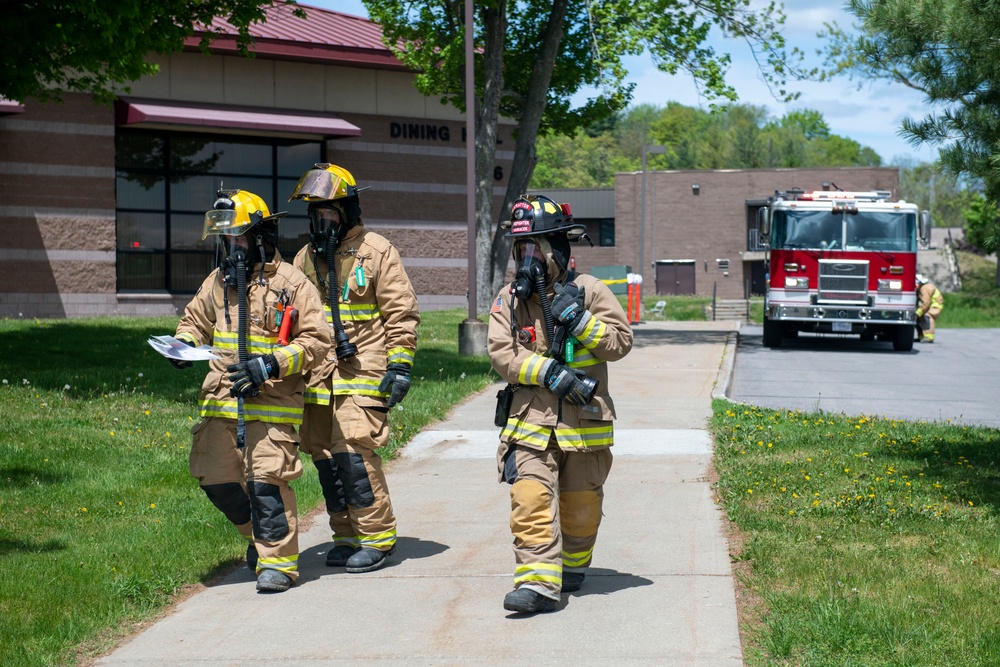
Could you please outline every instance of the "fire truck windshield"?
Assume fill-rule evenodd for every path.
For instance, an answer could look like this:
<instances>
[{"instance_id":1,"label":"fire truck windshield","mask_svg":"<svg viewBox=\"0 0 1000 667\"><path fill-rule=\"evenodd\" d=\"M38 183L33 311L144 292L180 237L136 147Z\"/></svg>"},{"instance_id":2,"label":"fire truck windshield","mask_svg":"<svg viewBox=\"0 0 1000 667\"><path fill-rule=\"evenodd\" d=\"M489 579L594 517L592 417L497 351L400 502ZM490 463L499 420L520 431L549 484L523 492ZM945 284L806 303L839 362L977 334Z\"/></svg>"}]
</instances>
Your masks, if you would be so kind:
<instances>
[{"instance_id":1,"label":"fire truck windshield","mask_svg":"<svg viewBox=\"0 0 1000 667\"><path fill-rule=\"evenodd\" d=\"M861 211L854 213L808 210L792 210L778 209L774 211L771 249L794 248L821 250L875 251L916 252L916 214L912 212L892 211Z\"/></svg>"}]
</instances>

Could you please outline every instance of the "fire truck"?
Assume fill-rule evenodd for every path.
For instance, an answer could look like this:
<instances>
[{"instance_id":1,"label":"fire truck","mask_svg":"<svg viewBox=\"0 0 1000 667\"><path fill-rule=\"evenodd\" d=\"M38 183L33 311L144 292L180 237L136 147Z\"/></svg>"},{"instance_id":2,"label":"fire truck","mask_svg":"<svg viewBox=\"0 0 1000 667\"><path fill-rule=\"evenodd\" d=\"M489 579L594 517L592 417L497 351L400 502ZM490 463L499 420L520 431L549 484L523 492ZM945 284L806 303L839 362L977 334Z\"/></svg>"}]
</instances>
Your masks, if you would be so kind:
<instances>
[{"instance_id":1,"label":"fire truck","mask_svg":"<svg viewBox=\"0 0 1000 667\"><path fill-rule=\"evenodd\" d=\"M773 349L802 332L860 335L861 340L891 341L895 351L910 351L913 347L916 318L915 280L918 242L926 245L931 223L928 211L920 211L915 204L893 199L890 192L806 191L795 189L777 193L758 211L757 224L759 234L765 245L766 287L763 335L764 345Z\"/></svg>"}]
</instances>

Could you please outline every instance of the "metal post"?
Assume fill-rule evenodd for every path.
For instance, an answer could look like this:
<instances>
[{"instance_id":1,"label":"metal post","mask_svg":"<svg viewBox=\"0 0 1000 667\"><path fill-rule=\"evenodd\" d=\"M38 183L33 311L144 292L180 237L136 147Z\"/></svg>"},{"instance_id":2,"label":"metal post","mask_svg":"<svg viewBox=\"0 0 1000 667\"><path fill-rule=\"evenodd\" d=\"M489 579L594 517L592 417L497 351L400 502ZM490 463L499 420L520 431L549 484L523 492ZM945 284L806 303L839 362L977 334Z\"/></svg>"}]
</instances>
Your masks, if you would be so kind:
<instances>
[{"instance_id":1,"label":"metal post","mask_svg":"<svg viewBox=\"0 0 1000 667\"><path fill-rule=\"evenodd\" d=\"M473 57L474 35L474 23L473 0L465 0L465 101L466 105L467 195L468 239L467 245L468 259L468 316L471 321L477 319L477 270L476 245L475 166L475 86Z\"/></svg>"}]
</instances>

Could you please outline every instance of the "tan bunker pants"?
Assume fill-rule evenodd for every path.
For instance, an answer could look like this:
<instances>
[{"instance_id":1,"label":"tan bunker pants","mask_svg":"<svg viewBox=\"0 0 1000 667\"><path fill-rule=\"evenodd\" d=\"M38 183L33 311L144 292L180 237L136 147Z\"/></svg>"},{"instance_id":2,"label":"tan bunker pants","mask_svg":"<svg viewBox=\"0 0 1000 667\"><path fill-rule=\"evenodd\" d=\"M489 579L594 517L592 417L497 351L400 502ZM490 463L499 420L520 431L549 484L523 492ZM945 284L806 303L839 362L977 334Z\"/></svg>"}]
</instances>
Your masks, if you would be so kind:
<instances>
[{"instance_id":1,"label":"tan bunker pants","mask_svg":"<svg viewBox=\"0 0 1000 667\"><path fill-rule=\"evenodd\" d=\"M550 598L558 599L562 586L562 570L580 571L590 566L602 515L603 487L611 468L613 457L609 448L578 452L561 451L552 440L544 451L502 442L497 454L501 480L510 483L511 506L510 527L513 535L516 564L514 579L515 588L526 587Z\"/></svg>"},{"instance_id":2,"label":"tan bunker pants","mask_svg":"<svg viewBox=\"0 0 1000 667\"><path fill-rule=\"evenodd\" d=\"M334 546L343 545L373 548L382 551L389 551L396 544L396 523L381 459L375 450L388 443L388 410L383 400L358 395L333 395L330 405L306 404L302 429L303 449L311 455L318 472L329 516Z\"/></svg>"},{"instance_id":3,"label":"tan bunker pants","mask_svg":"<svg viewBox=\"0 0 1000 667\"><path fill-rule=\"evenodd\" d=\"M246 447L242 450L236 448L236 420L207 417L193 427L190 471L212 502L237 528L241 534L255 545L258 554L257 573L269 568L280 571L295 581L298 577L297 502L289 482L300 477L303 471L297 449L298 438L292 425L246 421Z\"/></svg>"}]
</instances>

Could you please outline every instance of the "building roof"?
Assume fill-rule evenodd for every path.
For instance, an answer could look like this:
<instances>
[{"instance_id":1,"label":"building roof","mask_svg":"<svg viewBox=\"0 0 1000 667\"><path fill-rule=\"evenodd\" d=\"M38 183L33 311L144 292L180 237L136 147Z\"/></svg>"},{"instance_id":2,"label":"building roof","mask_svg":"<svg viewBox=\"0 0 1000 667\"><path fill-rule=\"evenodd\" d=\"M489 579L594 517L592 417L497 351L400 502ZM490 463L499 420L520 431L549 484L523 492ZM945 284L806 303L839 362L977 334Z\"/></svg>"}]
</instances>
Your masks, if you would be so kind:
<instances>
[{"instance_id":1,"label":"building roof","mask_svg":"<svg viewBox=\"0 0 1000 667\"><path fill-rule=\"evenodd\" d=\"M383 44L381 27L365 18L301 4L293 5L277 4L265 9L266 21L251 25L250 33L254 41L249 49L259 57L406 71L406 67ZM185 40L185 50L197 50L202 37L207 31L216 33L209 50L216 53L237 53L237 29L226 19L218 17L213 20L209 30L200 25L194 35ZM297 7L307 12L304 20L292 13Z\"/></svg>"}]
</instances>

